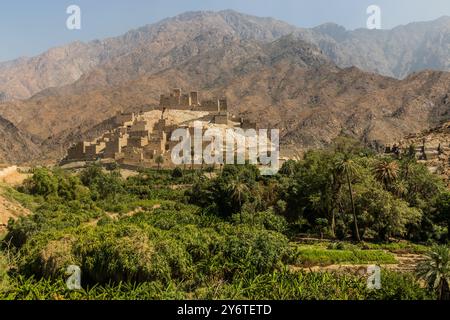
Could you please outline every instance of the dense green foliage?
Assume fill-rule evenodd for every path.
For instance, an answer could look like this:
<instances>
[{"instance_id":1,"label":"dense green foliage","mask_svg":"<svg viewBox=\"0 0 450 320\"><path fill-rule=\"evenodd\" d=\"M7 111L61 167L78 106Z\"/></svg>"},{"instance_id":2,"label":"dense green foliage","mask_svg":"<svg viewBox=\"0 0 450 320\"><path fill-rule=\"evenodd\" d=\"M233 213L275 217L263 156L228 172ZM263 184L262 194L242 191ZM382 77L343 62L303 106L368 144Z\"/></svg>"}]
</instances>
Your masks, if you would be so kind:
<instances>
[{"instance_id":1,"label":"dense green foliage","mask_svg":"<svg viewBox=\"0 0 450 320\"><path fill-rule=\"evenodd\" d=\"M14 259L5 259L5 255L0 254L0 297L11 299L325 299L425 299L434 297L433 291L422 288L413 276L386 272L389 283L378 292L366 289L365 278L349 274L315 273L289 270L288 265L300 267L340 263L359 264L396 264L395 256L388 251L426 252L426 247L416 244L389 243L393 238L424 242L447 241L448 206L450 202L442 182L413 160L380 158L344 139L337 142L333 149L307 152L303 160L286 162L277 176L263 177L255 166L225 166L218 171L188 170L144 170L124 180L116 167L108 171L95 164L78 173L40 168L17 190L7 190L7 196L15 199L34 212L9 223L2 250ZM83 290L75 292L65 289L66 267L75 264L82 269ZM335 240L327 244L307 245L293 244L300 234ZM363 240L368 242L336 242L339 240Z\"/></svg>"},{"instance_id":2,"label":"dense green foliage","mask_svg":"<svg viewBox=\"0 0 450 320\"><path fill-rule=\"evenodd\" d=\"M450 300L450 248L446 246L435 246L428 252L424 261L419 264L416 271L418 276L427 282L429 288L437 293L439 299L444 300Z\"/></svg>"},{"instance_id":3,"label":"dense green foliage","mask_svg":"<svg viewBox=\"0 0 450 320\"><path fill-rule=\"evenodd\" d=\"M38 281L33 279L21 277L14 279L16 289L0 295L0 299L51 300L109 300L113 299L118 300L189 299L210 299L297 300L410 300L435 299L434 294L422 289L418 283L411 275L388 272L382 272L382 278L385 284L381 290L367 290L365 278L349 275L338 275L330 273L291 272L284 270L260 275L246 274L229 282L211 282L190 292L184 291L183 284L177 283L163 284L158 281L137 284L121 283L113 285L94 286L78 291L69 291L62 280L54 281L43 279Z\"/></svg>"}]
</instances>

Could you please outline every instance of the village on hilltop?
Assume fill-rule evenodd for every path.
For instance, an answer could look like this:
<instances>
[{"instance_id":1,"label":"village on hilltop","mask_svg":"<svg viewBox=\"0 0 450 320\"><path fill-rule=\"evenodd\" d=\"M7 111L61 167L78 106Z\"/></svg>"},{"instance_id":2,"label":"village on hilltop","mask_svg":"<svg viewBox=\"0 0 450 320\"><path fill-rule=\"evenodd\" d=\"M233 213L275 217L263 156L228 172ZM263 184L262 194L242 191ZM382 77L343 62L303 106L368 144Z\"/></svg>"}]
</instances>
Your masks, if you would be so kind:
<instances>
[{"instance_id":1,"label":"village on hilltop","mask_svg":"<svg viewBox=\"0 0 450 320\"><path fill-rule=\"evenodd\" d=\"M226 98L217 98L206 100L200 100L199 92L195 91L186 94L180 89L173 89L172 93L160 95L160 104L150 110L137 113L131 112L118 112L114 119L115 127L93 141L83 141L71 146L63 163L68 163L80 161L86 161L109 160L125 166L148 167L162 166L166 168L175 167L171 160L171 150L180 142L169 140L175 129L186 128L192 133L194 128L194 122L201 122L203 129L216 128L223 130L228 128L257 129L256 124L242 118L237 118L231 115L228 110L228 103Z\"/></svg>"}]
</instances>

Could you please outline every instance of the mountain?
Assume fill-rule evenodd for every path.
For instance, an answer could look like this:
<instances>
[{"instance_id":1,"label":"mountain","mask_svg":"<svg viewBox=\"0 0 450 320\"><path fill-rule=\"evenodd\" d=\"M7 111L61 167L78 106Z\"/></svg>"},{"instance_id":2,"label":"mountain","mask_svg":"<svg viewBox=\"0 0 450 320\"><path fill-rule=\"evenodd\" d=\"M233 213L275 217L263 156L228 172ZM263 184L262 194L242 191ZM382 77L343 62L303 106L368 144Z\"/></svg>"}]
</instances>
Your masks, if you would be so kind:
<instances>
[{"instance_id":1,"label":"mountain","mask_svg":"<svg viewBox=\"0 0 450 320\"><path fill-rule=\"evenodd\" d=\"M357 52L357 59L369 69L371 60L363 57L370 50L374 56L384 56L374 48L355 50L359 46L364 46L362 34L381 38L402 30L409 34L411 30L426 29L429 35L435 30L445 30L447 19L405 26L389 31L348 30L333 24L326 24L313 29L299 29L269 18L256 18L231 11L187 13L128 33L124 36L85 44L80 43L54 50L62 50L60 60L70 64L76 55L79 59L77 75L66 81L57 81L59 86L47 88L24 100L8 100L13 94L2 88L4 102L0 104L0 115L12 123L22 136L21 145L32 150L29 157L58 159L69 144L93 136L111 126L110 119L118 110L138 110L145 106L157 104L160 95L175 87L202 91L204 95L226 95L229 99L232 113L246 117L264 127L275 127L281 130L283 144L300 148L321 147L344 133L376 146L393 141L407 134L427 129L449 119L450 106L447 98L450 91L450 73L438 71L424 71L411 74L402 80L345 66L351 57L347 52ZM50 52L32 59L44 60L49 74L55 79L71 69L59 70ZM425 36L423 32L411 36L397 46L406 48ZM9 70L32 63L28 58L4 64ZM24 161L21 152L10 155L11 160ZM37 72L25 79L30 80L47 74ZM390 70L391 66L387 62L376 67ZM42 79L37 81L43 88L46 82ZM37 144L40 155L33 155ZM447 40L443 37L439 44L445 44ZM436 48L434 55L439 55Z\"/></svg>"},{"instance_id":2,"label":"mountain","mask_svg":"<svg viewBox=\"0 0 450 320\"><path fill-rule=\"evenodd\" d=\"M140 75L157 71L171 66L204 50L220 46L225 42L235 39L266 41L271 41L279 37L293 32L297 28L271 18L261 18L240 14L233 11L223 11L221 12L190 12L171 18L128 32L121 36L104 40L98 40L87 43L78 42L52 49L38 56L31 58L23 58L10 62L0 63L0 93L11 99L25 99L44 89L70 84L102 64L113 73L104 80L116 84Z\"/></svg>"},{"instance_id":3,"label":"mountain","mask_svg":"<svg viewBox=\"0 0 450 320\"><path fill-rule=\"evenodd\" d=\"M0 116L0 163L17 162L28 162L34 160L38 156L40 152L37 145L32 141L32 137L20 131L14 124Z\"/></svg>"},{"instance_id":4,"label":"mountain","mask_svg":"<svg viewBox=\"0 0 450 320\"><path fill-rule=\"evenodd\" d=\"M372 30L360 29L353 31L348 31L343 27L330 23L311 29L298 28L274 19L255 17L228 10L219 12L190 12L131 31L121 36L87 43L77 42L50 50L38 56L30 58L21 58L14 61L0 63L0 101L15 99L25 99L45 89L71 84L83 77L89 80L92 86L117 85L136 78L172 67L206 50L218 48L231 41L244 41L253 40L263 42L270 42L292 33L302 40L316 45L334 62L341 68L355 66L363 70L401 79L413 72L428 69L450 71L450 63L448 53L450 49L450 17L443 17L435 21L414 23L389 30Z\"/></svg>"},{"instance_id":5,"label":"mountain","mask_svg":"<svg viewBox=\"0 0 450 320\"><path fill-rule=\"evenodd\" d=\"M207 92L225 85L237 77L257 71L263 66L273 65L282 60L289 61L293 65L300 67L311 67L326 66L331 69L336 67L315 47L299 40L294 40L288 36L269 44L252 41L233 41L226 44L222 47L204 52L173 68L169 68L149 76L144 76L117 86L96 87L91 85L90 79L81 79L74 84L59 88L45 90L29 99L0 104L0 113L12 121L21 129L39 138L43 141L52 139L70 129L81 131L88 129L105 120L120 110L138 109L145 105L157 104L160 94L173 87L197 88Z\"/></svg>"},{"instance_id":6,"label":"mountain","mask_svg":"<svg viewBox=\"0 0 450 320\"><path fill-rule=\"evenodd\" d=\"M450 91L450 73L427 71L414 74L402 80L364 72L354 67L341 69L330 60L315 46L289 34L272 42L246 41L236 40L193 56L182 64L111 87L92 87L89 82L81 79L72 85L40 93L27 100L0 104L0 113L5 115L22 130L40 139L40 147L46 156L55 159L62 156L61 151L73 142L93 136L108 127L109 119L119 110L138 110L145 106L157 104L159 95L174 87L200 90L205 95L228 96L231 112L257 122L262 128L280 128L282 144L302 149L324 146L343 133L352 136L376 147L396 140L409 133L424 130L450 118L450 102L448 98Z\"/></svg>"},{"instance_id":7,"label":"mountain","mask_svg":"<svg viewBox=\"0 0 450 320\"><path fill-rule=\"evenodd\" d=\"M449 57L450 47L450 17L443 17L437 20L426 22L419 22L397 27L391 30L378 30L358 29L351 32L336 24L327 24L311 29L301 29L295 33L302 39L315 44L321 48L328 57L341 67L355 66L363 70L402 79L414 72L430 69L445 71L450 71L450 61Z\"/></svg>"}]
</instances>

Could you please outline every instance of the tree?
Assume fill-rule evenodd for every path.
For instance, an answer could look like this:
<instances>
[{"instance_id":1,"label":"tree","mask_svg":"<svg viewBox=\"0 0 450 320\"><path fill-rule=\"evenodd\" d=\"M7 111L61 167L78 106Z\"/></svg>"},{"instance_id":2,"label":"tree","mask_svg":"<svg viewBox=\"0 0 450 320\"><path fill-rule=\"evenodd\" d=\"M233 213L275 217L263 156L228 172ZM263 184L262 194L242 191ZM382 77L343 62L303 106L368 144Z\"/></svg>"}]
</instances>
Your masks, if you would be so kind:
<instances>
[{"instance_id":1,"label":"tree","mask_svg":"<svg viewBox=\"0 0 450 320\"><path fill-rule=\"evenodd\" d=\"M243 200L245 195L249 190L248 186L246 184L241 178L242 177L238 176L233 179L230 182L228 186L229 191L231 196L233 200L238 202L241 222L242 222L242 210Z\"/></svg>"},{"instance_id":2,"label":"tree","mask_svg":"<svg viewBox=\"0 0 450 320\"><path fill-rule=\"evenodd\" d=\"M40 168L35 170L33 175L31 179L26 182L32 194L42 195L47 198L52 195L57 195L58 189L58 179L53 173L48 170L43 168Z\"/></svg>"},{"instance_id":3,"label":"tree","mask_svg":"<svg viewBox=\"0 0 450 320\"><path fill-rule=\"evenodd\" d=\"M429 253L428 251L426 260L419 264L416 271L418 277L426 281L430 289L432 289L436 291L439 300L450 300L450 292L449 288L450 282L450 247L442 245L440 246L435 246Z\"/></svg>"},{"instance_id":4,"label":"tree","mask_svg":"<svg viewBox=\"0 0 450 320\"><path fill-rule=\"evenodd\" d=\"M328 224L328 220L323 218L317 218L315 222L315 223L317 230L320 234L320 239L322 239L324 238L324 234L327 230Z\"/></svg>"},{"instance_id":5,"label":"tree","mask_svg":"<svg viewBox=\"0 0 450 320\"><path fill-rule=\"evenodd\" d=\"M280 174L288 176L292 176L295 174L296 170L296 161L292 160L289 160L284 163L283 164L279 171Z\"/></svg>"},{"instance_id":6,"label":"tree","mask_svg":"<svg viewBox=\"0 0 450 320\"><path fill-rule=\"evenodd\" d=\"M172 177L175 178L179 178L183 177L183 170L182 170L178 167L176 167L172 172Z\"/></svg>"},{"instance_id":7,"label":"tree","mask_svg":"<svg viewBox=\"0 0 450 320\"><path fill-rule=\"evenodd\" d=\"M397 179L399 175L399 166L397 162L395 161L390 161L386 159L383 159L376 164L374 170L374 174L377 180L384 184L387 190L391 189L392 185Z\"/></svg>"},{"instance_id":8,"label":"tree","mask_svg":"<svg viewBox=\"0 0 450 320\"><path fill-rule=\"evenodd\" d=\"M109 173L105 173L101 167L97 165L94 165L87 168L82 172L80 176L82 183L92 191L92 196L94 199L104 199L109 197L116 198L118 194L124 193L123 182L119 171L113 171Z\"/></svg>"},{"instance_id":9,"label":"tree","mask_svg":"<svg viewBox=\"0 0 450 320\"><path fill-rule=\"evenodd\" d=\"M101 166L97 164L93 164L88 167L81 172L80 177L81 181L85 186L89 187L95 183L99 178L103 178L105 174L103 171Z\"/></svg>"},{"instance_id":10,"label":"tree","mask_svg":"<svg viewBox=\"0 0 450 320\"><path fill-rule=\"evenodd\" d=\"M161 155L160 155L156 157L155 161L158 166L158 171L160 171L161 167L161 166L164 162L164 157Z\"/></svg>"},{"instance_id":11,"label":"tree","mask_svg":"<svg viewBox=\"0 0 450 320\"><path fill-rule=\"evenodd\" d=\"M348 188L348 191L352 208L353 217L354 223L355 238L359 243L361 241L360 237L359 232L357 217L355 205L354 201L352 185L351 180L353 177L357 176L358 172L358 165L346 154L343 159L339 161L336 166L337 172L339 172L346 180Z\"/></svg>"},{"instance_id":12,"label":"tree","mask_svg":"<svg viewBox=\"0 0 450 320\"><path fill-rule=\"evenodd\" d=\"M405 201L396 197L390 192L382 187L382 183L377 183L373 178L369 179L361 179L361 182L353 187L357 192L355 198L355 203L359 217L359 228L364 232L370 232L377 236L377 240L384 241L388 241L390 237L403 237L407 235L410 227L419 227L422 217L422 210L412 207Z\"/></svg>"},{"instance_id":13,"label":"tree","mask_svg":"<svg viewBox=\"0 0 450 320\"><path fill-rule=\"evenodd\" d=\"M450 240L450 192L442 192L437 199L436 203L437 217L438 222L445 223L447 227L447 239Z\"/></svg>"}]
</instances>

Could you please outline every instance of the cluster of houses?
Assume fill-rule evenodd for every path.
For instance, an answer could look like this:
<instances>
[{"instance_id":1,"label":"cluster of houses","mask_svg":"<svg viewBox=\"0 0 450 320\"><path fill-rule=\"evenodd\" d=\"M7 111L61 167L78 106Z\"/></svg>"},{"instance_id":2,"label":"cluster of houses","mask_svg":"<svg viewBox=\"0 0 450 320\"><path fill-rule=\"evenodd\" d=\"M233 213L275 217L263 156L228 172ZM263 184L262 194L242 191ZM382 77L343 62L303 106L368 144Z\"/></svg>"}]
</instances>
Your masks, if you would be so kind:
<instances>
[{"instance_id":1,"label":"cluster of houses","mask_svg":"<svg viewBox=\"0 0 450 320\"><path fill-rule=\"evenodd\" d=\"M171 93L161 95L159 105L148 111L138 113L130 112L118 112L114 119L114 128L106 132L100 137L91 141L82 141L70 147L63 162L86 161L94 161L104 159L113 160L118 163L147 167L151 167L162 164L166 167L171 167L171 151L178 142L170 140L172 133L178 128L187 128L193 132L193 123L200 121L204 126L205 130L214 126L225 128L242 128L247 129L252 128L256 129L256 124L243 119L232 117L228 111L227 98L218 98L200 101L198 92L182 93L181 89L174 89Z\"/></svg>"}]
</instances>

